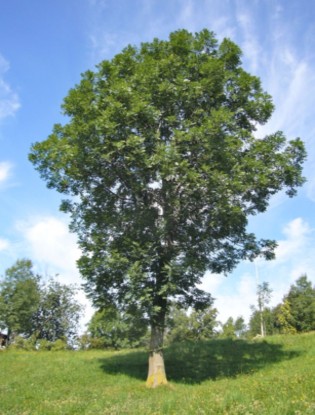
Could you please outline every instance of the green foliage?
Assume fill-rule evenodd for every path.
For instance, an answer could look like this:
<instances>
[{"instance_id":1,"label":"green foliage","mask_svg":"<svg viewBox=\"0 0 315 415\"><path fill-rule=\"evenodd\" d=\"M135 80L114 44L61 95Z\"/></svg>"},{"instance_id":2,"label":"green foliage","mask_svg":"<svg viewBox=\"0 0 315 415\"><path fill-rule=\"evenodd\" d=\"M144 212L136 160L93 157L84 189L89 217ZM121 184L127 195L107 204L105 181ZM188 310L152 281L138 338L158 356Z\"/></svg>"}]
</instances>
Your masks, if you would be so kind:
<instances>
[{"instance_id":1,"label":"green foliage","mask_svg":"<svg viewBox=\"0 0 315 415\"><path fill-rule=\"evenodd\" d=\"M14 350L15 349L20 350L24 350L29 351L36 350L36 346L33 338L26 338L19 335L18 335L14 337L14 341L10 344L9 348Z\"/></svg>"},{"instance_id":2,"label":"green foliage","mask_svg":"<svg viewBox=\"0 0 315 415\"><path fill-rule=\"evenodd\" d=\"M75 286L62 284L52 279L46 285L42 286L40 301L32 322L33 331L38 339L44 339L50 342L54 342L67 339L70 343L73 340L77 333L77 329L82 310L82 306L78 302L75 297L77 290Z\"/></svg>"},{"instance_id":3,"label":"green foliage","mask_svg":"<svg viewBox=\"0 0 315 415\"><path fill-rule=\"evenodd\" d=\"M261 324L263 324L263 331L265 335L270 335L279 333L279 330L275 322L275 317L272 309L267 307L261 312L252 307L252 312L249 323L249 333L250 337L254 337L261 334Z\"/></svg>"},{"instance_id":4,"label":"green foliage","mask_svg":"<svg viewBox=\"0 0 315 415\"><path fill-rule=\"evenodd\" d=\"M271 298L272 291L269 286L269 283L265 282L262 282L264 283L258 285L257 290L258 305L258 309L261 311L263 311L269 303Z\"/></svg>"},{"instance_id":5,"label":"green foliage","mask_svg":"<svg viewBox=\"0 0 315 415\"><path fill-rule=\"evenodd\" d=\"M297 332L303 332L308 331L315 330L315 288L308 279L306 275L302 275L291 287L288 294L285 298L288 304L291 317L291 325L295 328Z\"/></svg>"},{"instance_id":6,"label":"green foliage","mask_svg":"<svg viewBox=\"0 0 315 415\"><path fill-rule=\"evenodd\" d=\"M145 338L148 331L146 321L136 309L131 310L130 308L129 313L121 312L118 308L108 307L108 308L95 312L89 324L88 329L90 336L88 344L88 348L112 348L117 349L131 347L138 347L144 344Z\"/></svg>"},{"instance_id":7,"label":"green foliage","mask_svg":"<svg viewBox=\"0 0 315 415\"><path fill-rule=\"evenodd\" d=\"M32 319L38 307L40 299L40 294L39 277L35 275L32 269L33 265L31 261L26 259L16 261L14 265L5 271L5 275L0 283L0 328L8 330L9 337L13 334L23 334L29 337L32 333Z\"/></svg>"},{"instance_id":8,"label":"green foliage","mask_svg":"<svg viewBox=\"0 0 315 415\"><path fill-rule=\"evenodd\" d=\"M21 348L25 348L23 344L33 344L33 349L37 340L44 339L48 342L54 342L58 340L65 340L71 342L75 337L82 307L75 298L76 288L73 286L64 285L52 279L46 284L43 284L39 275L35 275L33 271L33 265L31 261L26 259L17 260L15 264L6 271L3 279L0 284L0 329L6 329L12 342L14 339L14 347Z\"/></svg>"},{"instance_id":9,"label":"green foliage","mask_svg":"<svg viewBox=\"0 0 315 415\"><path fill-rule=\"evenodd\" d=\"M238 316L234 322L234 326L235 334L237 338L241 338L245 336L247 331L247 326L243 317L242 316Z\"/></svg>"},{"instance_id":10,"label":"green foliage","mask_svg":"<svg viewBox=\"0 0 315 415\"><path fill-rule=\"evenodd\" d=\"M227 321L222 325L222 332L220 333L220 337L223 338L234 338L236 337L234 321L232 317L229 317Z\"/></svg>"},{"instance_id":11,"label":"green foliage","mask_svg":"<svg viewBox=\"0 0 315 415\"><path fill-rule=\"evenodd\" d=\"M293 334L297 332L296 328L294 326L295 322L291 312L291 306L287 298L285 298L282 304L280 304L274 309L275 319L275 324L279 329L280 333L285 334Z\"/></svg>"},{"instance_id":12,"label":"green foliage","mask_svg":"<svg viewBox=\"0 0 315 415\"><path fill-rule=\"evenodd\" d=\"M225 323L224 324L220 323L221 325L221 330L218 334L219 338L228 338L232 339L241 338L245 337L247 331L247 327L245 323L244 319L241 315L234 320L233 317L229 317Z\"/></svg>"},{"instance_id":13,"label":"green foliage","mask_svg":"<svg viewBox=\"0 0 315 415\"><path fill-rule=\"evenodd\" d=\"M23 351L0 352L0 370L2 374L0 387L1 395L1 413L13 415L29 414L36 415L84 414L89 415L101 414L152 415L176 414L185 415L205 414L210 415L243 415L247 414L264 415L314 415L314 389L315 375L314 370L315 332L301 335L268 337L265 341L255 343L236 340L215 340L199 343L181 343L166 349L165 354L171 386L155 389L154 393L143 386L147 354L139 350L114 352L93 350L86 352L61 351L57 353L45 352L36 353Z\"/></svg>"},{"instance_id":14,"label":"green foliage","mask_svg":"<svg viewBox=\"0 0 315 415\"><path fill-rule=\"evenodd\" d=\"M50 351L52 347L52 342L46 339L39 339L37 342L37 349L40 351Z\"/></svg>"},{"instance_id":15,"label":"green foliage","mask_svg":"<svg viewBox=\"0 0 315 415\"><path fill-rule=\"evenodd\" d=\"M57 341L52 342L51 350L54 351L60 351L69 349L69 347L68 343L64 340L59 338L59 339L55 340Z\"/></svg>"},{"instance_id":16,"label":"green foliage","mask_svg":"<svg viewBox=\"0 0 315 415\"><path fill-rule=\"evenodd\" d=\"M219 324L217 320L217 310L210 306L203 310L192 310L189 314L183 309L173 306L168 317L166 327L166 342L168 344L190 340L195 341L205 340L213 338L216 334L216 328Z\"/></svg>"},{"instance_id":17,"label":"green foliage","mask_svg":"<svg viewBox=\"0 0 315 415\"><path fill-rule=\"evenodd\" d=\"M248 217L266 210L271 196L284 189L289 196L295 195L297 187L303 184L302 167L305 156L304 144L298 138L287 143L282 131L257 139L254 135L257 125L266 123L273 111L271 97L263 91L260 80L244 71L241 66L241 52L237 45L225 38L220 45L208 29L195 34L180 30L170 34L168 41L155 40L137 47L129 46L111 60L101 62L95 72L87 71L78 85L71 89L63 104L63 110L69 121L64 125L55 125L52 133L47 139L32 146L30 160L48 185L67 196L60 208L72 216L71 229L78 234L82 255L79 261L80 272L86 279L86 289L98 307L136 305L153 326L163 329L170 299L177 301L185 307L205 308L211 297L198 287L205 272L228 273L242 260L263 256L268 260L274 257L275 241L259 240L246 230Z\"/></svg>"}]
</instances>

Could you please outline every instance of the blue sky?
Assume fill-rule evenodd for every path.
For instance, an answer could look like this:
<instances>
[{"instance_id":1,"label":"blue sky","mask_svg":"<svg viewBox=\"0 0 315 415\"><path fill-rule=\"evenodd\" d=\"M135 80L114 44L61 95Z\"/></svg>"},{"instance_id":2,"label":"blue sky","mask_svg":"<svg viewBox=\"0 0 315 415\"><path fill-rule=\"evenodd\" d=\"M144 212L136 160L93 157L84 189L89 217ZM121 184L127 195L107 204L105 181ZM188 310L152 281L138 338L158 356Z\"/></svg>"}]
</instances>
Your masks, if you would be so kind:
<instances>
[{"instance_id":1,"label":"blue sky","mask_svg":"<svg viewBox=\"0 0 315 415\"><path fill-rule=\"evenodd\" d=\"M276 108L271 121L256 132L259 136L281 129L289 139L300 136L305 142L309 154L304 171L307 182L295 198L289 199L282 193L272 199L268 212L250 219L249 228L259 236L278 240L277 259L271 262L241 263L233 273L227 277L206 274L202 286L214 294L222 322L230 316L249 316L249 305L255 303L255 288L257 273L260 281L268 281L273 291L272 305L277 304L295 280L304 272L315 284L315 123L314 119L315 93L315 2L306 0L56 0L49 2L38 0L0 0L0 199L0 275L19 258L27 257L33 260L37 271L45 276L57 274L64 283L81 282L74 264L80 253L76 245L76 237L67 231L67 217L59 212L60 194L47 189L27 159L31 143L45 139L50 133L55 122L63 122L60 106L69 89L79 82L81 73L92 68L103 59L110 59L125 46L151 40L155 37L166 38L170 32L180 28L196 31L207 28L215 32L219 40L229 37L243 49L243 65L249 72L260 76L264 88L273 96ZM90 317L91 309L87 306L85 321Z\"/></svg>"}]
</instances>

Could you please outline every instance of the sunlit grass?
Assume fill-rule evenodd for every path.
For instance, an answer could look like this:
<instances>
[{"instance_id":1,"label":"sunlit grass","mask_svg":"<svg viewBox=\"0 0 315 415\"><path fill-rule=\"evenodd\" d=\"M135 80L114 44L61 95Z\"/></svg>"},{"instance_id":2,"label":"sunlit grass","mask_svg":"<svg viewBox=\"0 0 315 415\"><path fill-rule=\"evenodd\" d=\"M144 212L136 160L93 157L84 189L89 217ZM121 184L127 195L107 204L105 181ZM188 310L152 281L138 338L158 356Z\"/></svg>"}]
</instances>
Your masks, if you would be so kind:
<instances>
[{"instance_id":1,"label":"sunlit grass","mask_svg":"<svg viewBox=\"0 0 315 415\"><path fill-rule=\"evenodd\" d=\"M137 351L109 352L105 351L70 352L26 352L10 351L0 352L0 414L12 415L89 414L156 414L224 414L229 415L239 414L294 415L315 414L315 333L296 336L278 336L268 338L266 342L249 342L224 340L174 346L165 351L166 366L170 382L168 386L149 391L145 386L147 357L145 352Z\"/></svg>"}]
</instances>

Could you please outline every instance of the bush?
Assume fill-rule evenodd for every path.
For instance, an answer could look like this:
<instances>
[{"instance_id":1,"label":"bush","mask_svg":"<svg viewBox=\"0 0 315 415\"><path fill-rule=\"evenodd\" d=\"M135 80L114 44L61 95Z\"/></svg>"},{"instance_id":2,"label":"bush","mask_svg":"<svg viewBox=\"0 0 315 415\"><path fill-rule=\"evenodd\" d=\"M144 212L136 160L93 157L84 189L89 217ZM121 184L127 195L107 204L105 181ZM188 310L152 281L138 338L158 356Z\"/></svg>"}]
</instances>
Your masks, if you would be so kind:
<instances>
[{"instance_id":1,"label":"bush","mask_svg":"<svg viewBox=\"0 0 315 415\"><path fill-rule=\"evenodd\" d=\"M34 339L32 338L27 339L21 336L16 336L12 342L9 346L10 349L17 349L30 351L36 349L35 346Z\"/></svg>"},{"instance_id":2,"label":"bush","mask_svg":"<svg viewBox=\"0 0 315 415\"><path fill-rule=\"evenodd\" d=\"M36 347L37 345L37 350L44 351L51 350L52 346L52 342L49 341L45 339L39 339L37 342Z\"/></svg>"},{"instance_id":3,"label":"bush","mask_svg":"<svg viewBox=\"0 0 315 415\"><path fill-rule=\"evenodd\" d=\"M58 351L65 350L69 349L67 342L61 339L57 339L56 341L51 343L51 350L54 351Z\"/></svg>"}]
</instances>

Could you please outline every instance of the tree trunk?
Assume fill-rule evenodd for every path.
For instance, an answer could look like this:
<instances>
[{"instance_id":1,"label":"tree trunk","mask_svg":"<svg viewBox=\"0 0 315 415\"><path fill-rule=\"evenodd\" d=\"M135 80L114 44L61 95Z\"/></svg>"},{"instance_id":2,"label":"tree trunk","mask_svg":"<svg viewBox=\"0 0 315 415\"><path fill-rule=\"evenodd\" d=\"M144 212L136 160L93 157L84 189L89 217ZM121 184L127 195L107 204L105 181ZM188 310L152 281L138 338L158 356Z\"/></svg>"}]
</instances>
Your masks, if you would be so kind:
<instances>
[{"instance_id":1,"label":"tree trunk","mask_svg":"<svg viewBox=\"0 0 315 415\"><path fill-rule=\"evenodd\" d=\"M263 313L264 312L260 311L260 320L261 336L264 337L265 337L264 321L263 317Z\"/></svg>"},{"instance_id":2,"label":"tree trunk","mask_svg":"<svg viewBox=\"0 0 315 415\"><path fill-rule=\"evenodd\" d=\"M162 350L163 344L163 333L164 329L163 326L157 326L153 325L151 331L150 349L149 362L148 375L146 385L150 388L154 388L161 385L167 385L167 380L165 370L163 354Z\"/></svg>"}]
</instances>

